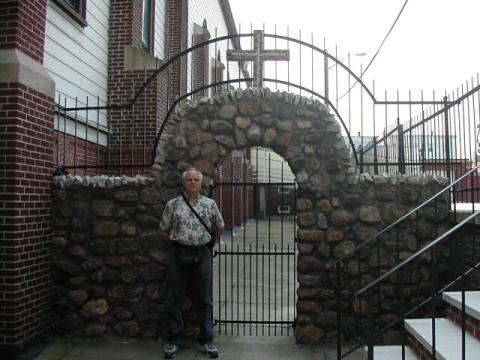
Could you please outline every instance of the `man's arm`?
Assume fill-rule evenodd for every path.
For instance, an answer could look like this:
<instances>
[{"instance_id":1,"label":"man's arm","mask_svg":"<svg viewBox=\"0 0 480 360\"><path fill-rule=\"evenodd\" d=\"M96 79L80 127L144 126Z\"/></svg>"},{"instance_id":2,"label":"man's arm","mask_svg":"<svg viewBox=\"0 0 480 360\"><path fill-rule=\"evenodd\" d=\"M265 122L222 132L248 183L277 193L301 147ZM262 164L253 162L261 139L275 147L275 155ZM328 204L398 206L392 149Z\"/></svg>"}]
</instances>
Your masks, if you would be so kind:
<instances>
[{"instance_id":1,"label":"man's arm","mask_svg":"<svg viewBox=\"0 0 480 360\"><path fill-rule=\"evenodd\" d=\"M224 231L224 228L222 227L217 229L213 232L213 238L215 242L219 240Z\"/></svg>"},{"instance_id":2,"label":"man's arm","mask_svg":"<svg viewBox=\"0 0 480 360\"><path fill-rule=\"evenodd\" d=\"M162 228L161 227L159 231L160 233L160 237L163 239L161 240L170 241L169 232L169 231Z\"/></svg>"}]
</instances>

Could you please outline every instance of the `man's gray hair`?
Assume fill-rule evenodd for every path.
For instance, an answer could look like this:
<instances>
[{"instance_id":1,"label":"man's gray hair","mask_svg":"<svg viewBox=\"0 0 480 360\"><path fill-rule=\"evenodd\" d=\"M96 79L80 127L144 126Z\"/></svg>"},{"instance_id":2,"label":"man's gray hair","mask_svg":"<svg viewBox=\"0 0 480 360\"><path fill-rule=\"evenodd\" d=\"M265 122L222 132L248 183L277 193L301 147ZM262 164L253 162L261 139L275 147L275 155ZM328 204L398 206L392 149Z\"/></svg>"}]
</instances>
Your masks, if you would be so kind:
<instances>
[{"instance_id":1,"label":"man's gray hair","mask_svg":"<svg viewBox=\"0 0 480 360\"><path fill-rule=\"evenodd\" d=\"M182 182L184 182L186 178L187 174L189 171L193 171L199 174L200 176L200 181L204 180L203 179L203 175L197 168L193 167L188 167L182 174Z\"/></svg>"}]
</instances>

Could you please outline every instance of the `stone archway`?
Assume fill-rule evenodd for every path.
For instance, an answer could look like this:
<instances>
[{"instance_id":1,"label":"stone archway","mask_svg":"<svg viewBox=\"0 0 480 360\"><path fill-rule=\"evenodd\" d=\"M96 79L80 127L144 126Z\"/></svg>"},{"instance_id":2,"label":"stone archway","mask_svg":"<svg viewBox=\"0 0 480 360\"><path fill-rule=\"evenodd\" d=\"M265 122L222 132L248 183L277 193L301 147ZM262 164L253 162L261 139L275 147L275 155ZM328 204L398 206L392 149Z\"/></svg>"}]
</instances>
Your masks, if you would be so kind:
<instances>
[{"instance_id":1,"label":"stone archway","mask_svg":"<svg viewBox=\"0 0 480 360\"><path fill-rule=\"evenodd\" d=\"M330 246L351 249L351 244L345 245L340 238L327 244L325 235L330 223L332 204L339 193L343 193L345 185L355 170L348 148L343 138L338 122L325 106L318 101L285 92L272 92L266 88L231 91L221 96L205 98L190 105L185 105L178 110L176 118L166 128L162 136L154 170L166 191L171 191L172 195L178 190L181 171L193 165L204 173L204 185L210 184L218 164L234 149L240 150L249 147L258 146L270 148L287 160L298 184L297 215L298 230L297 234L299 254L298 267L299 292L307 293L320 285L326 257L335 251L338 256L338 249L330 252ZM316 342L324 340L325 330L305 320L312 311L311 306L319 308L322 300L297 302L299 318L296 335L299 342ZM325 247L329 248L325 257Z\"/></svg>"},{"instance_id":2,"label":"stone archway","mask_svg":"<svg viewBox=\"0 0 480 360\"><path fill-rule=\"evenodd\" d=\"M167 125L160 141L159 154L155 160L154 171L166 187L178 187L179 174L186 168L193 165L203 171L205 184L209 183L218 163L234 149L240 150L246 147L259 146L270 148L287 160L296 177L296 181L303 189L326 193L343 184L349 175L354 174L355 170L348 148L342 136L340 126L335 118L321 102L286 92L272 92L267 88L230 91L225 95L202 99L192 104L185 105L178 110L176 119Z\"/></svg>"}]
</instances>

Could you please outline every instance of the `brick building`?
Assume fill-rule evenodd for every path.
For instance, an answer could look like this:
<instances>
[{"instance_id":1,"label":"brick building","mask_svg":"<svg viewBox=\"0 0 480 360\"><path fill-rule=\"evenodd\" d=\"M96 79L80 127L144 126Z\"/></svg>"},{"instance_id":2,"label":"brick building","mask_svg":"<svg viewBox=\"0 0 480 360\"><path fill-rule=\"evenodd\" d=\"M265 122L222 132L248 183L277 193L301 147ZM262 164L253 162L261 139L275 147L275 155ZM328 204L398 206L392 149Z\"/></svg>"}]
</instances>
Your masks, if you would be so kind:
<instances>
[{"instance_id":1,"label":"brick building","mask_svg":"<svg viewBox=\"0 0 480 360\"><path fill-rule=\"evenodd\" d=\"M0 267L0 346L2 353L21 350L52 326L51 316L52 290L50 266L51 252L51 199L52 175L57 167L65 167L67 171L79 174L124 174L149 172L145 165L151 157L157 135L168 109L180 97L214 80L218 81L227 75L223 61L225 48L239 48L239 42L234 40L219 46L200 49L172 64L162 76L151 75L174 54L208 39L218 31L219 35L235 33L235 26L228 0L209 1L191 0L33 0L29 1L5 0L0 3L0 209ZM205 89L200 93L185 97L185 102L223 89L217 87ZM136 96L135 106L120 108ZM146 90L139 91L146 80L150 80ZM109 163L123 165L114 170L109 167ZM233 63L231 73L240 73Z\"/></svg>"}]
</instances>

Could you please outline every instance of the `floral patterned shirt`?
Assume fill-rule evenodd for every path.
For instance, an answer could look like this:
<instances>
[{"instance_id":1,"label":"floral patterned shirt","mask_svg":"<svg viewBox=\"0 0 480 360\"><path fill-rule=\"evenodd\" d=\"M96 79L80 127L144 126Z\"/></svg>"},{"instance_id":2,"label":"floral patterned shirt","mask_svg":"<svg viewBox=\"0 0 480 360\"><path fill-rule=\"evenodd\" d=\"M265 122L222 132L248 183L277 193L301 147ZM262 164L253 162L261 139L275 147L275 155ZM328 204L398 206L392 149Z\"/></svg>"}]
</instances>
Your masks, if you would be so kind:
<instances>
[{"instance_id":1,"label":"floral patterned shirt","mask_svg":"<svg viewBox=\"0 0 480 360\"><path fill-rule=\"evenodd\" d=\"M176 241L184 245L194 246L198 246L206 244L211 240L211 236L199 220L194 214L181 195L168 201L163 212L160 224L160 228L169 231L169 236L172 241ZM190 203L195 210L200 216L207 226L213 231L224 227L224 221L215 201L214 200L199 194L197 200Z\"/></svg>"}]
</instances>

